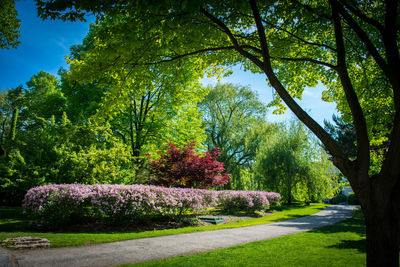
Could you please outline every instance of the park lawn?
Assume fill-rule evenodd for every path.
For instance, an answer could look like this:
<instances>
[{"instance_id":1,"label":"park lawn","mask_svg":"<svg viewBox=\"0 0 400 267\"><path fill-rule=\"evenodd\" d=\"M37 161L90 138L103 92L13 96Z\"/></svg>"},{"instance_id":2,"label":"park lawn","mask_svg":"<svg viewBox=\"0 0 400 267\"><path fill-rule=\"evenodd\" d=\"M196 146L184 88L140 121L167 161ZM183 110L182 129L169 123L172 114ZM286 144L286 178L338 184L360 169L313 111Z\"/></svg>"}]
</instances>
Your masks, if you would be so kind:
<instances>
[{"instance_id":1,"label":"park lawn","mask_svg":"<svg viewBox=\"0 0 400 267\"><path fill-rule=\"evenodd\" d=\"M171 235L212 230L241 227L276 222L314 214L328 206L328 205L320 203L313 203L305 206L291 206L277 207L278 211L270 215L264 217L247 220L240 220L226 224L195 227L187 227L176 229L159 230L136 232L131 231L129 232L107 231L99 232L46 232L34 231L29 228L29 221L22 212L22 208L16 207L0 207L0 241L9 238L24 236L31 236L49 239L52 247L78 246L85 245L102 243L119 241L133 239Z\"/></svg>"},{"instance_id":2,"label":"park lawn","mask_svg":"<svg viewBox=\"0 0 400 267\"><path fill-rule=\"evenodd\" d=\"M178 256L162 260L126 265L121 266L308 266L327 266L331 267L338 266L365 266L366 259L365 240L365 228L363 214L359 213L350 219L335 225L325 227L306 232L286 236L218 250L185 256Z\"/></svg>"}]
</instances>

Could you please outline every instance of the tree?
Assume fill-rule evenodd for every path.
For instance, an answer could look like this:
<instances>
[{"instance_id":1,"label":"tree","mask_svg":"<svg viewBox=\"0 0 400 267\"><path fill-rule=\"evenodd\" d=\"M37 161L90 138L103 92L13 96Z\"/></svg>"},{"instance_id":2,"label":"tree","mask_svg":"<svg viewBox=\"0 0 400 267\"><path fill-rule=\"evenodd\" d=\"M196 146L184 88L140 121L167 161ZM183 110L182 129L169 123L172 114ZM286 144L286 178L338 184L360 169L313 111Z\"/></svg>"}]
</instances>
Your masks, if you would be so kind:
<instances>
[{"instance_id":1,"label":"tree","mask_svg":"<svg viewBox=\"0 0 400 267\"><path fill-rule=\"evenodd\" d=\"M269 129L264 120L266 113L266 107L249 88L236 86L229 84L219 84L214 87L200 104L200 110L204 112L203 121L207 136L206 144L209 150L213 147L219 147L221 152L220 160L225 163L226 171L232 174L231 182L227 185L231 188L239 189L243 189L243 184L241 180L241 170L250 168L255 159L256 153L263 136Z\"/></svg>"},{"instance_id":2,"label":"tree","mask_svg":"<svg viewBox=\"0 0 400 267\"><path fill-rule=\"evenodd\" d=\"M283 196L283 200L290 205L295 200L304 202L321 201L325 199L333 197L338 178L335 174L333 167L328 161L327 157L317 143L313 142L309 132L298 122L292 121L289 127L282 125L278 131L264 140L257 155L257 160L254 166L254 178L258 188L264 190L278 192Z\"/></svg>"},{"instance_id":3,"label":"tree","mask_svg":"<svg viewBox=\"0 0 400 267\"><path fill-rule=\"evenodd\" d=\"M400 92L399 17L399 2L395 0L364 2L360 1L329 0L325 1L273 1L269 2L253 0L244 1L197 1L193 2L179 1L157 2L119 0L117 6L114 1L89 4L85 1L60 0L50 1L37 0L42 18L80 19L88 12L97 13L100 19L105 15L117 19L125 13L128 23L121 23L119 28L125 30L126 41L114 55L104 61L117 63L119 53L146 44L148 49L156 48L159 43L162 47L154 58L144 57L135 62L139 64L159 63L198 55L211 66L236 64L242 63L247 70L265 74L270 84L282 100L294 113L318 138L329 151L335 165L348 179L360 202L365 219L367 232L367 266L399 266L400 220L400 167L398 163L400 156ZM325 97L338 102L338 109L347 110L356 132L357 154L356 159L349 159L334 139L298 105L294 99L301 97L304 86L315 86L319 80L330 88ZM378 173L370 176L370 147L384 136L388 137L387 148ZM141 39L146 33L154 38L152 42ZM109 36L124 35L123 31L113 31ZM143 35L132 35L132 31Z\"/></svg>"},{"instance_id":4,"label":"tree","mask_svg":"<svg viewBox=\"0 0 400 267\"><path fill-rule=\"evenodd\" d=\"M11 47L16 48L20 42L18 40L19 37L20 19L17 18L18 13L16 9L14 0L2 0L0 3L0 49L8 49Z\"/></svg>"},{"instance_id":5,"label":"tree","mask_svg":"<svg viewBox=\"0 0 400 267\"><path fill-rule=\"evenodd\" d=\"M335 140L347 157L353 159L357 156L357 152L355 143L356 139L354 124L346 123L339 117L333 114L332 118L335 125L325 120L324 122L325 126L324 128Z\"/></svg>"},{"instance_id":6,"label":"tree","mask_svg":"<svg viewBox=\"0 0 400 267\"><path fill-rule=\"evenodd\" d=\"M101 24L92 25L88 34L81 45L72 47L70 60L71 66L70 71L63 72L63 79L67 84L64 88L72 98L71 104L76 107L83 104L76 96L83 96L84 102L90 102L88 106L97 108L97 112L93 115L98 119L109 122L115 135L131 148L132 164L141 171L145 160L144 153L150 153L155 154L160 147L168 142L172 142L178 145L186 144L189 140L194 140L201 144L204 139L204 131L201 127L200 114L196 104L207 94L207 89L200 86L196 69L187 63L183 63L178 66L170 64L164 64L157 66L137 66L133 64L128 66L111 68L106 71L102 68L103 59L109 56L107 51L100 50L94 45L101 36L103 31L116 26L114 21L104 20ZM93 112L93 108L85 110L86 115ZM112 47L116 40L107 43ZM93 92L95 96L90 96L89 92Z\"/></svg>"},{"instance_id":7,"label":"tree","mask_svg":"<svg viewBox=\"0 0 400 267\"><path fill-rule=\"evenodd\" d=\"M0 92L0 157L5 156L7 151L11 146L11 141L14 141L16 132L19 110L21 108L23 100L22 86L6 91Z\"/></svg>"},{"instance_id":8,"label":"tree","mask_svg":"<svg viewBox=\"0 0 400 267\"><path fill-rule=\"evenodd\" d=\"M151 173L155 176L150 182L151 184L168 187L206 188L227 184L230 178L229 174L225 173L224 163L216 160L221 155L217 148L214 148L203 155L199 154L194 151L195 146L195 142L188 142L182 150L178 148L173 144L169 142L167 151L159 153L160 158L149 162L151 169Z\"/></svg>"},{"instance_id":9,"label":"tree","mask_svg":"<svg viewBox=\"0 0 400 267\"><path fill-rule=\"evenodd\" d=\"M27 113L24 115L32 121L39 117L48 120L50 120L52 116L56 116L56 117L61 119L62 115L65 110L66 106L66 99L62 93L58 79L53 75L50 74L43 71L41 71L36 74L32 76L30 80L26 83L27 87L25 91L25 96L27 103L27 108L24 113Z\"/></svg>"},{"instance_id":10,"label":"tree","mask_svg":"<svg viewBox=\"0 0 400 267\"><path fill-rule=\"evenodd\" d=\"M95 183L134 183L136 178L131 166L129 148L112 135L109 125L92 123L88 118L84 124L72 124L64 111L66 99L63 97L58 80L53 76L44 72L40 72L31 78L26 89L21 86L0 93L0 145L2 153L0 157L0 203L5 204L19 204L27 190L32 187L52 183L72 183L77 182L86 184Z\"/></svg>"}]
</instances>

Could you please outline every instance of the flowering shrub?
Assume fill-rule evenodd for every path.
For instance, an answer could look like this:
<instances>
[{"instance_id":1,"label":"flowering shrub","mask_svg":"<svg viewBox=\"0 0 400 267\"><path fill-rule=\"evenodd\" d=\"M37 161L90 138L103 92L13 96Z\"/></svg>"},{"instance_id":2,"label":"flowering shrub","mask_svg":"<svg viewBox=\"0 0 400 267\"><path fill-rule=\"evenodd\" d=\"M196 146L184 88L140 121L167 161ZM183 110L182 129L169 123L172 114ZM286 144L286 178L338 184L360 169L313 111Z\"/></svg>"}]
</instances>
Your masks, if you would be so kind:
<instances>
[{"instance_id":1,"label":"flowering shrub","mask_svg":"<svg viewBox=\"0 0 400 267\"><path fill-rule=\"evenodd\" d=\"M269 206L271 201L273 203L278 201L281 197L279 193L260 191L219 191L218 198L218 204L220 208L224 211L228 212L243 211L250 211L262 210Z\"/></svg>"},{"instance_id":2,"label":"flowering shrub","mask_svg":"<svg viewBox=\"0 0 400 267\"><path fill-rule=\"evenodd\" d=\"M151 172L155 177L150 182L155 185L171 187L202 188L209 188L213 186L227 184L230 178L230 174L222 174L225 170L223 162L216 161L221 154L217 148L213 148L212 151L206 152L204 156L202 156L194 151L195 142L189 142L182 151L171 143L168 144L169 148L164 154L160 152L160 159L156 160L150 160L149 164L151 168Z\"/></svg>"},{"instance_id":3,"label":"flowering shrub","mask_svg":"<svg viewBox=\"0 0 400 267\"><path fill-rule=\"evenodd\" d=\"M88 218L116 222L126 222L148 216L167 216L180 215L186 211L190 211L196 213L208 207L214 206L216 198L212 191L195 189L175 188L170 188L140 185L92 185L70 184L64 184L62 185L53 185L41 186L30 189L25 196L23 201L23 205L26 211L34 214L40 223L46 225L57 225L75 220L87 220Z\"/></svg>"},{"instance_id":4,"label":"flowering shrub","mask_svg":"<svg viewBox=\"0 0 400 267\"><path fill-rule=\"evenodd\" d=\"M202 189L174 188L140 185L97 185L64 184L40 186L30 189L25 196L23 203L26 212L33 214L40 225L56 227L61 224L77 222L100 221L111 223L131 223L147 217L158 216L180 216L186 212L198 213L207 208L221 206L225 211L233 208L238 209L253 210L265 208L269 203L280 199L280 194L258 191L251 192L239 191L211 191Z\"/></svg>"}]
</instances>

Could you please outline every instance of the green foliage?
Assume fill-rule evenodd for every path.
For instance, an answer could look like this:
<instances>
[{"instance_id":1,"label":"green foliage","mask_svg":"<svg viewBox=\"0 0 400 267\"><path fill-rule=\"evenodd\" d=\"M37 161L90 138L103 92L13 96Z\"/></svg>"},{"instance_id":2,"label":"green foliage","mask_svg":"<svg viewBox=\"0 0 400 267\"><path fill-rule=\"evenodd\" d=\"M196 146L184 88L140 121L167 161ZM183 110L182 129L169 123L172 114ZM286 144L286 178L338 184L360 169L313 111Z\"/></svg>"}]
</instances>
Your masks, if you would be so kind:
<instances>
[{"instance_id":1,"label":"green foliage","mask_svg":"<svg viewBox=\"0 0 400 267\"><path fill-rule=\"evenodd\" d=\"M258 98L256 94L247 87L242 87L229 84L219 84L214 87L200 104L200 110L204 113L203 118L203 123L207 136L206 144L210 150L213 147L220 147L221 155L219 160L225 163L225 167L228 172L232 174L232 179L227 187L237 189L251 188L251 182L246 177L246 172L248 172L253 163L258 149L263 136L271 132L274 127L266 123L264 119L266 114L266 107Z\"/></svg>"},{"instance_id":2,"label":"green foliage","mask_svg":"<svg viewBox=\"0 0 400 267\"><path fill-rule=\"evenodd\" d=\"M135 170L131 163L131 155L128 147L110 135L110 128L98 126L89 123L83 126L66 125L66 128L60 129L64 140L57 140L54 144L53 150L55 154L56 160L54 164L57 169L57 176L46 180L55 183L71 183L94 184L98 183L117 184L131 184L135 182Z\"/></svg>"},{"instance_id":3,"label":"green foliage","mask_svg":"<svg viewBox=\"0 0 400 267\"><path fill-rule=\"evenodd\" d=\"M0 49L9 49L10 47L15 48L17 47L19 43L18 38L20 37L19 32L20 25L21 21L17 18L18 14L15 5L15 0L2 0L0 3Z\"/></svg>"},{"instance_id":4,"label":"green foliage","mask_svg":"<svg viewBox=\"0 0 400 267\"><path fill-rule=\"evenodd\" d=\"M76 182L88 184L95 183L135 183L135 168L131 162L131 155L128 147L113 136L108 124L98 124L87 120L80 125L71 123L64 111L65 100L55 77L44 72L38 72L28 83L29 88L25 90L21 87L3 92L0 99L1 122L0 143L3 152L0 158L0 198L2 203L18 204L28 189L35 186L52 183L72 183Z\"/></svg>"},{"instance_id":5,"label":"green foliage","mask_svg":"<svg viewBox=\"0 0 400 267\"><path fill-rule=\"evenodd\" d=\"M23 102L22 97L22 87L17 87L17 88L0 92L0 157L6 155L7 150L11 147L11 143L14 142L16 134L19 111Z\"/></svg>"},{"instance_id":6,"label":"green foliage","mask_svg":"<svg viewBox=\"0 0 400 267\"><path fill-rule=\"evenodd\" d=\"M41 71L36 74L32 76L30 80L26 83L28 88L25 91L24 95L27 107L26 111L23 112L23 116L30 120L34 120L38 117L48 120L53 116L60 118L65 110L66 106L66 100L63 94L60 89L59 81L55 76L50 74L43 71Z\"/></svg>"},{"instance_id":7,"label":"green foliage","mask_svg":"<svg viewBox=\"0 0 400 267\"><path fill-rule=\"evenodd\" d=\"M309 132L298 122L292 121L288 128L281 127L279 132L265 140L260 149L254 169L255 174L254 178L258 188L260 189L278 192L282 195L284 201L291 203L295 200L308 202L313 201L319 201L333 196L338 178L333 167L320 147L311 137Z\"/></svg>"},{"instance_id":8,"label":"green foliage","mask_svg":"<svg viewBox=\"0 0 400 267\"><path fill-rule=\"evenodd\" d=\"M281 88L270 105L276 107L275 113L282 113L286 108L280 97L285 95L285 102L292 103L293 98L301 99L305 87L314 87L320 82L328 88L323 94L323 100L336 102L345 123L352 123L354 114L358 124L363 122L365 116L369 144L373 146L384 146L384 152L390 144L389 139L393 128L395 111L394 98L399 83L396 78L399 60L397 27L398 17L395 2L373 1L366 3L361 1L348 3L339 1L280 1L276 2L256 1L195 1L190 3L179 1L156 2L142 1L119 1L117 6L113 0L100 3L89 3L83 0L57 0L53 1L37 0L39 13L42 18L60 18L64 20L83 19L86 13L94 13L100 22L108 25L99 31L98 38L91 44L100 53L104 53L102 68L124 67L133 61L137 66L175 61L178 67L184 57L196 64L200 73L208 69L214 74L223 72L220 66L242 65L244 69L256 73L268 73L268 80L275 89ZM332 13L334 4L346 11L340 11L339 19L340 29L336 27L343 37L343 50L339 52ZM291 107L314 132L320 132L307 116L301 116L303 111L291 103ZM265 39L260 35L255 23L254 13L259 13L260 22ZM354 91L353 100L349 100L349 94L345 95L344 86L349 93ZM338 57L344 55L345 64L339 66ZM343 73L348 73L349 83L343 82ZM361 110L352 115L359 103ZM354 22L355 26L348 22L347 14ZM318 134L325 142L329 142L325 136ZM256 8L256 12L251 6L251 2ZM351 111L349 103L354 107ZM391 10L390 4L395 5Z\"/></svg>"},{"instance_id":9,"label":"green foliage","mask_svg":"<svg viewBox=\"0 0 400 267\"><path fill-rule=\"evenodd\" d=\"M327 121L324 122L325 126L325 129L337 143L344 153L351 159L355 159L357 155L356 138L356 134L355 129L353 123L348 123L344 122L342 118L347 116L338 117L334 115L333 116L334 125ZM380 143L376 145L371 145L370 158L370 165L369 174L374 175L379 173L382 163L383 163L384 155L387 151L387 147L385 143ZM326 149L325 147L326 152L329 153Z\"/></svg>"},{"instance_id":10,"label":"green foliage","mask_svg":"<svg viewBox=\"0 0 400 267\"><path fill-rule=\"evenodd\" d=\"M349 194L347 198L347 200L348 204L353 205L358 205L359 203L357 196L353 193L351 194Z\"/></svg>"},{"instance_id":11,"label":"green foliage","mask_svg":"<svg viewBox=\"0 0 400 267\"><path fill-rule=\"evenodd\" d=\"M331 199L331 203L333 204L337 204L346 202L347 200L347 199L346 195L345 195L341 193L338 194Z\"/></svg>"},{"instance_id":12,"label":"green foliage","mask_svg":"<svg viewBox=\"0 0 400 267\"><path fill-rule=\"evenodd\" d=\"M14 141L15 140L16 130L17 123L18 117L18 112L19 112L18 108L15 108L13 111L11 121L11 125L10 129L9 138L10 141Z\"/></svg>"},{"instance_id":13,"label":"green foliage","mask_svg":"<svg viewBox=\"0 0 400 267\"><path fill-rule=\"evenodd\" d=\"M128 148L110 136L110 129L90 124L82 126L74 126L68 120L66 124L55 124L48 122L28 132L20 132L18 140L13 146L9 154L5 157L0 158L0 170L1 176L0 180L2 200L7 202L12 201L19 203L28 189L39 185L55 183L72 183L76 182L85 184L104 183L134 183L135 177L130 162L131 158Z\"/></svg>"},{"instance_id":14,"label":"green foliage","mask_svg":"<svg viewBox=\"0 0 400 267\"><path fill-rule=\"evenodd\" d=\"M135 65L130 66L115 64L111 69L106 62L114 53L105 48L112 46L115 51L122 51L127 42L118 36L108 39L107 32L124 23L126 19L125 17L103 19L100 24L92 24L89 32L81 45L72 47L69 62L71 66L70 71L63 71L63 79L65 83L63 90L67 95L73 110L86 103L86 109L77 108L83 112L72 116L76 117L94 115L98 121L109 122L114 135L120 138L122 142L130 147L134 165L141 171L144 166L144 153L149 153L155 155L157 150L168 142L172 142L178 145L182 145L194 139L200 145L204 140L204 136L197 104L207 92L206 88L201 87L198 81L199 74L192 61L183 63L178 66L171 64L164 64L143 66ZM146 49L140 55L154 54L159 52ZM119 57L130 61L129 55L125 51ZM98 112L93 111L98 108Z\"/></svg>"},{"instance_id":15,"label":"green foliage","mask_svg":"<svg viewBox=\"0 0 400 267\"><path fill-rule=\"evenodd\" d=\"M356 144L355 146L356 140L356 135L355 130L353 124L344 122L339 116L333 115L332 118L335 124L335 125L325 120L324 122L325 126L325 130L332 136L343 151L349 158L353 159L357 156Z\"/></svg>"}]
</instances>

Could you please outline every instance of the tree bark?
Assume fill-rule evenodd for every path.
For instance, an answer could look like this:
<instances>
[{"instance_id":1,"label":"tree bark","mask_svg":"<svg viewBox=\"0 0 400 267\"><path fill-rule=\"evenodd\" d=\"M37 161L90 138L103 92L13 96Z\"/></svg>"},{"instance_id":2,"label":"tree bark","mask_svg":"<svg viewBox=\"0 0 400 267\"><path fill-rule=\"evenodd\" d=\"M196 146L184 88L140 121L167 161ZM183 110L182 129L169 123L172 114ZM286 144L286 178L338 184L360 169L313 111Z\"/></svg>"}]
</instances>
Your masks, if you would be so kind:
<instances>
[{"instance_id":1,"label":"tree bark","mask_svg":"<svg viewBox=\"0 0 400 267\"><path fill-rule=\"evenodd\" d=\"M399 182L387 191L381 190L384 185L384 181L389 179L391 177L386 177L381 174L370 177L370 185L368 194L362 191L358 194L365 219L366 229L366 243L367 265L368 267L383 266L399 266L400 227L399 205L400 195L400 184Z\"/></svg>"},{"instance_id":2,"label":"tree bark","mask_svg":"<svg viewBox=\"0 0 400 267\"><path fill-rule=\"evenodd\" d=\"M396 230L393 224L394 222L389 219L391 218L378 218L375 216L370 216L366 215L366 238L367 260L367 267L376 266L381 266L390 267L388 266L399 267L399 248L398 239L396 236Z\"/></svg>"}]
</instances>

